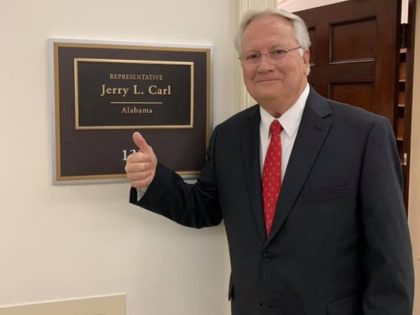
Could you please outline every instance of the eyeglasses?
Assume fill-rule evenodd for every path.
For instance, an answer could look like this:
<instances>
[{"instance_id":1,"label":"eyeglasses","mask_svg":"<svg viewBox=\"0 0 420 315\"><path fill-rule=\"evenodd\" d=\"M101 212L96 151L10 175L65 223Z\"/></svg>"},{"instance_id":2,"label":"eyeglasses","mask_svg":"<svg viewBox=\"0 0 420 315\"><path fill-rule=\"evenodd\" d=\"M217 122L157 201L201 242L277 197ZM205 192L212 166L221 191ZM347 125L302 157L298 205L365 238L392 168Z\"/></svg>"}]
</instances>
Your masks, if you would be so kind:
<instances>
[{"instance_id":1,"label":"eyeglasses","mask_svg":"<svg viewBox=\"0 0 420 315\"><path fill-rule=\"evenodd\" d=\"M298 46L293 48L287 49L274 49L269 51L268 53L252 52L245 54L239 58L244 66L252 68L256 68L260 63L263 55L266 55L268 61L273 64L278 64L286 55L288 53L294 50L300 49L301 47L302 46Z\"/></svg>"}]
</instances>

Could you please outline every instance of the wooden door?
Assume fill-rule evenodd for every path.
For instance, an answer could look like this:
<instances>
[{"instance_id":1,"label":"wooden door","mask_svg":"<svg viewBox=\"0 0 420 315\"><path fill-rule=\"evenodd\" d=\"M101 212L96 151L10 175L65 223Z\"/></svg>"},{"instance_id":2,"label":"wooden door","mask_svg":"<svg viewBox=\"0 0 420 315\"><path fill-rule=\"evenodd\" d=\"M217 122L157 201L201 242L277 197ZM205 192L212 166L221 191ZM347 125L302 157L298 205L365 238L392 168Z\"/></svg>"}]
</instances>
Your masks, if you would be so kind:
<instances>
[{"instance_id":1,"label":"wooden door","mask_svg":"<svg viewBox=\"0 0 420 315\"><path fill-rule=\"evenodd\" d=\"M348 1L299 12L295 12L304 19L307 24L312 41L311 54L312 66L311 70L310 81L321 94L336 100L352 104L383 115L394 121L394 108L397 83L397 59L399 55L399 44L400 0L351 0Z\"/></svg>"},{"instance_id":2,"label":"wooden door","mask_svg":"<svg viewBox=\"0 0 420 315\"><path fill-rule=\"evenodd\" d=\"M400 91L402 84L399 74L400 58L400 32L401 0L350 0L344 2L302 11L294 12L303 18L307 24L311 39L311 73L309 77L309 81L319 93L329 98L363 108L387 117L393 125L402 161L406 162L405 143L407 139L407 123L404 119L404 109L401 105L401 95ZM409 165L403 163L403 170L405 177L405 193L406 205L408 198L408 171Z\"/></svg>"}]
</instances>

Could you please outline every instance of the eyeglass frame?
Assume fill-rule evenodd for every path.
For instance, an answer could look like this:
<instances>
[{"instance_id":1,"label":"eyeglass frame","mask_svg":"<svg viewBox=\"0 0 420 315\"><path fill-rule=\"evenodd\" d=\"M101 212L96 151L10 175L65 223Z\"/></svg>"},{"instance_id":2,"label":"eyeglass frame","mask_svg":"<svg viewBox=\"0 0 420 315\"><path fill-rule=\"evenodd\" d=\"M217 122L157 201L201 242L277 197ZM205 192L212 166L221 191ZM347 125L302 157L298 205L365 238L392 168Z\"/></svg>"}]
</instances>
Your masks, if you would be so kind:
<instances>
[{"instance_id":1,"label":"eyeglass frame","mask_svg":"<svg viewBox=\"0 0 420 315\"><path fill-rule=\"evenodd\" d=\"M253 52L249 52L253 54L254 54L257 59L253 60L244 59L245 57L240 55L239 59L244 66L253 67L257 67L260 65L262 58L263 55L266 55L268 61L272 64L276 64L280 63L283 58L290 52L301 48L303 47L299 45L299 46L288 49L273 49L271 50L267 53ZM276 52L280 54L278 56L273 58L273 53L277 53Z\"/></svg>"}]
</instances>

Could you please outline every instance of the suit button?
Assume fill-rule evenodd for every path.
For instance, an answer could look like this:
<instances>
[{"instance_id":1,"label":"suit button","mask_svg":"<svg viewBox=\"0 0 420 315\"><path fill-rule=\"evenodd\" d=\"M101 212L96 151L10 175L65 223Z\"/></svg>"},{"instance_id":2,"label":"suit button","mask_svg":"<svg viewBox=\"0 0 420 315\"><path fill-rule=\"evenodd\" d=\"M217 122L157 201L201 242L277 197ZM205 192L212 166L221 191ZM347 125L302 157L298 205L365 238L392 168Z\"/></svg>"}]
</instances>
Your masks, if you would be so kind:
<instances>
[{"instance_id":1,"label":"suit button","mask_svg":"<svg viewBox=\"0 0 420 315\"><path fill-rule=\"evenodd\" d=\"M272 259L272 255L268 252L264 252L263 254L263 258L262 256L264 262L270 262Z\"/></svg>"}]
</instances>

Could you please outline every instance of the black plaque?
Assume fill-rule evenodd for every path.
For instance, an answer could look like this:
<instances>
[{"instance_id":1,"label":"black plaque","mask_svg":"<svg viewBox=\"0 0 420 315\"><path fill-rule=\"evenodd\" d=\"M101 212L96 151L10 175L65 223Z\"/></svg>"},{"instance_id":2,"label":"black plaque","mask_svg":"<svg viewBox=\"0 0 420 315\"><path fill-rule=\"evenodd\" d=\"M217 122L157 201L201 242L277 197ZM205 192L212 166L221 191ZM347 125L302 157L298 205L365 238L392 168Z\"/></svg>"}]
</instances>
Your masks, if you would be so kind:
<instances>
[{"instance_id":1,"label":"black plaque","mask_svg":"<svg viewBox=\"0 0 420 315\"><path fill-rule=\"evenodd\" d=\"M159 160L182 175L190 177L198 175L204 162L209 130L209 83L210 49L193 47L186 48L83 43L52 41L53 58L56 142L55 159L55 182L64 182L70 180L81 180L112 179L125 177L124 168L126 157L137 149L130 138L134 131L140 131L154 150Z\"/></svg>"}]
</instances>

